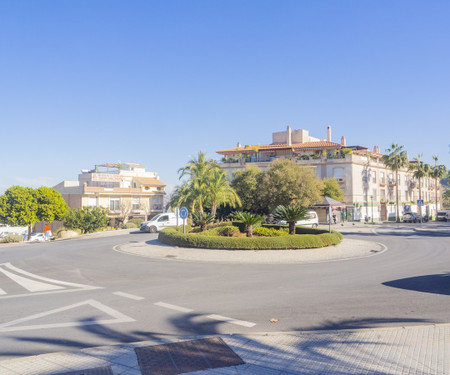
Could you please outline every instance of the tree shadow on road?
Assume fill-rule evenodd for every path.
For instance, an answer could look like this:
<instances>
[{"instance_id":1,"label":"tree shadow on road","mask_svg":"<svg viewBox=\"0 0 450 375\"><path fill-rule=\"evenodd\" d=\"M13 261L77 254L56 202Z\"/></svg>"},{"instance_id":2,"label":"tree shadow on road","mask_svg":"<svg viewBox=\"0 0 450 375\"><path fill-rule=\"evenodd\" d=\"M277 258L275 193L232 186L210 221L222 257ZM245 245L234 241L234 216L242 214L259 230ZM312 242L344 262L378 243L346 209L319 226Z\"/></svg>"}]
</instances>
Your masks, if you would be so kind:
<instances>
[{"instance_id":1,"label":"tree shadow on road","mask_svg":"<svg viewBox=\"0 0 450 375\"><path fill-rule=\"evenodd\" d=\"M450 295L450 273L446 273L442 274L438 274L419 276L407 278L384 282L383 285L396 288L427 293L432 293L446 295Z\"/></svg>"}]
</instances>

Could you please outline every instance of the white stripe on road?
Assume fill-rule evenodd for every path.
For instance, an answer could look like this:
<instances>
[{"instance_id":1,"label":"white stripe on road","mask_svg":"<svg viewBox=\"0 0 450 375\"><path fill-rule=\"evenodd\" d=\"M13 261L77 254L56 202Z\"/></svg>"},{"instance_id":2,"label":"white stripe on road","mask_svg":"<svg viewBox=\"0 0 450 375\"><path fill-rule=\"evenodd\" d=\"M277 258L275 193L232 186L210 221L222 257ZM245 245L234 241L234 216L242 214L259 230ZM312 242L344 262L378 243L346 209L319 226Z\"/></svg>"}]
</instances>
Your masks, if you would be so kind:
<instances>
[{"instance_id":1,"label":"white stripe on road","mask_svg":"<svg viewBox=\"0 0 450 375\"><path fill-rule=\"evenodd\" d=\"M127 293L118 291L113 293L115 295L120 296L131 299L136 300L142 300L146 298L142 297Z\"/></svg>"},{"instance_id":2,"label":"white stripe on road","mask_svg":"<svg viewBox=\"0 0 450 375\"><path fill-rule=\"evenodd\" d=\"M7 293L2 289L0 287L0 295L4 295Z\"/></svg>"},{"instance_id":3,"label":"white stripe on road","mask_svg":"<svg viewBox=\"0 0 450 375\"><path fill-rule=\"evenodd\" d=\"M36 292L54 290L64 289L62 286L54 285L33 280L14 274L1 268L0 267L0 272L1 272L24 288L31 292Z\"/></svg>"},{"instance_id":4,"label":"white stripe on road","mask_svg":"<svg viewBox=\"0 0 450 375\"><path fill-rule=\"evenodd\" d=\"M193 311L194 310L190 309L174 305L162 302L156 302L158 303L154 303L154 305L177 311L182 312L188 313Z\"/></svg>"},{"instance_id":5,"label":"white stripe on road","mask_svg":"<svg viewBox=\"0 0 450 375\"><path fill-rule=\"evenodd\" d=\"M248 327L252 327L256 325L256 323L239 320L223 316L214 314L207 316L208 318L233 324Z\"/></svg>"},{"instance_id":6,"label":"white stripe on road","mask_svg":"<svg viewBox=\"0 0 450 375\"><path fill-rule=\"evenodd\" d=\"M48 278L36 275L18 268L9 263L2 263L4 264L0 264L0 267L4 266L17 273L39 280L50 282L52 283L61 285L74 287L88 289L97 289L97 287L90 286L81 284L66 282Z\"/></svg>"}]
</instances>

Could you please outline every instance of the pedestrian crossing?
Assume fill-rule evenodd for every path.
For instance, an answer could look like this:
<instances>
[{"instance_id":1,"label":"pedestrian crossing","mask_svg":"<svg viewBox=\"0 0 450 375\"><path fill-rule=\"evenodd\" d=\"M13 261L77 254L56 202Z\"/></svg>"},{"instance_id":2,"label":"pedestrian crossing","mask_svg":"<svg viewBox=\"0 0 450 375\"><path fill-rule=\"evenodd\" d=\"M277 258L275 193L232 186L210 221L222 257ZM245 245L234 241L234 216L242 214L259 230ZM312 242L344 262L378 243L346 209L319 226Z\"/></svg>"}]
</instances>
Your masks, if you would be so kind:
<instances>
[{"instance_id":1,"label":"pedestrian crossing","mask_svg":"<svg viewBox=\"0 0 450 375\"><path fill-rule=\"evenodd\" d=\"M7 298L27 296L39 294L46 294L60 292L66 292L83 290L98 289L99 287L57 280L34 274L22 269L16 267L10 263L0 263L0 298Z\"/></svg>"}]
</instances>

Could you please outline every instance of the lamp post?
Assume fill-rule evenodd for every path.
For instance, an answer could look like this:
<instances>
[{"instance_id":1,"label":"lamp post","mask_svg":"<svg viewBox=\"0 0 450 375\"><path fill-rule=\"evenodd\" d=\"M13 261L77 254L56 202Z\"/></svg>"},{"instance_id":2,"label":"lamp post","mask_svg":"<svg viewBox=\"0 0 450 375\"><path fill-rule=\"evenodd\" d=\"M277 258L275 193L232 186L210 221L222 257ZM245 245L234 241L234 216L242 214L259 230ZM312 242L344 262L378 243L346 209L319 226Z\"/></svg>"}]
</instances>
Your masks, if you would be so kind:
<instances>
[{"instance_id":1,"label":"lamp post","mask_svg":"<svg viewBox=\"0 0 450 375\"><path fill-rule=\"evenodd\" d=\"M374 224L374 220L373 215L374 211L373 210L373 195L370 196L371 200L371 214L372 218L371 220L372 224Z\"/></svg>"}]
</instances>

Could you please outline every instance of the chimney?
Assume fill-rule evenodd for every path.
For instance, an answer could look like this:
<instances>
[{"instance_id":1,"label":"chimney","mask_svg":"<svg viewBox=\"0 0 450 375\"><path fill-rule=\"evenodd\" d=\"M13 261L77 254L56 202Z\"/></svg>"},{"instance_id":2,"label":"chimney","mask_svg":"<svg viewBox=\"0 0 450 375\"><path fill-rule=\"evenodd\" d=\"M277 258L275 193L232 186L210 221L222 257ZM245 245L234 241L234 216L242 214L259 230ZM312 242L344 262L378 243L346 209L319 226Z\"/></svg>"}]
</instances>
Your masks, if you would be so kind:
<instances>
[{"instance_id":1,"label":"chimney","mask_svg":"<svg viewBox=\"0 0 450 375\"><path fill-rule=\"evenodd\" d=\"M327 127L327 141L330 142L331 142L331 127L329 124Z\"/></svg>"},{"instance_id":2,"label":"chimney","mask_svg":"<svg viewBox=\"0 0 450 375\"><path fill-rule=\"evenodd\" d=\"M374 146L373 152L376 153L380 153L380 151L379 146Z\"/></svg>"},{"instance_id":3,"label":"chimney","mask_svg":"<svg viewBox=\"0 0 450 375\"><path fill-rule=\"evenodd\" d=\"M237 145L238 148L242 147L241 146L240 142L238 142Z\"/></svg>"},{"instance_id":4,"label":"chimney","mask_svg":"<svg viewBox=\"0 0 450 375\"><path fill-rule=\"evenodd\" d=\"M346 144L346 140L344 136L342 136L341 139L341 146L344 146L345 148Z\"/></svg>"},{"instance_id":5,"label":"chimney","mask_svg":"<svg viewBox=\"0 0 450 375\"><path fill-rule=\"evenodd\" d=\"M291 127L289 126L287 126L287 139L286 144L290 146L292 145L292 138Z\"/></svg>"}]
</instances>

